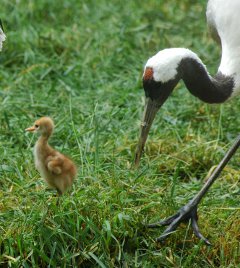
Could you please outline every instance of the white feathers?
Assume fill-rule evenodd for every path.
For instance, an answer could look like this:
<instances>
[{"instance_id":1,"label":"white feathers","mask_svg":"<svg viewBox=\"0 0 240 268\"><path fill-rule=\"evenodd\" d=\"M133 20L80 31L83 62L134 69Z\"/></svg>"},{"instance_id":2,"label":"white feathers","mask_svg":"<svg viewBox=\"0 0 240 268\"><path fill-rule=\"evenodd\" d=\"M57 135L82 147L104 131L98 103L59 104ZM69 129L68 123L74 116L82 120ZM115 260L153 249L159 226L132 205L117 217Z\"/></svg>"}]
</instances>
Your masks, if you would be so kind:
<instances>
[{"instance_id":1,"label":"white feathers","mask_svg":"<svg viewBox=\"0 0 240 268\"><path fill-rule=\"evenodd\" d=\"M6 38L6 36L0 27L0 52L2 49L2 44L5 40Z\"/></svg>"},{"instance_id":2,"label":"white feathers","mask_svg":"<svg viewBox=\"0 0 240 268\"><path fill-rule=\"evenodd\" d=\"M169 81L175 78L177 74L177 69L182 59L187 58L191 58L197 61L202 65L203 65L202 61L199 58L195 53L188 49L182 48L172 48L168 49L165 49L159 52L148 60L145 66L145 68L150 66L153 70L153 77L155 81L164 83Z\"/></svg>"},{"instance_id":3,"label":"white feathers","mask_svg":"<svg viewBox=\"0 0 240 268\"><path fill-rule=\"evenodd\" d=\"M239 20L240 0L228 0L230 1L222 0L211 0L208 2L207 13L208 21L215 27L221 40L222 50L222 56L220 65L218 70L223 74L234 78L234 87L232 96L240 94L240 41Z\"/></svg>"}]
</instances>

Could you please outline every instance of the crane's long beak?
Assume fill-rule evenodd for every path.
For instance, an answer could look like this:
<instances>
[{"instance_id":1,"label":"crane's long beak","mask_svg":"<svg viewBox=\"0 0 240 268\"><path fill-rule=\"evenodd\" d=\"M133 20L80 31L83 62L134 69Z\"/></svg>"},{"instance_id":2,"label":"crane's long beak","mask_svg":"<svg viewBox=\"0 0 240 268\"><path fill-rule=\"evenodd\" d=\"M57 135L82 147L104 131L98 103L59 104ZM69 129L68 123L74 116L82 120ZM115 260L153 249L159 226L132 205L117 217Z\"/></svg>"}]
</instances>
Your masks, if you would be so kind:
<instances>
[{"instance_id":1,"label":"crane's long beak","mask_svg":"<svg viewBox=\"0 0 240 268\"><path fill-rule=\"evenodd\" d=\"M150 97L146 98L143 120L141 126L140 135L138 144L135 156L134 165L136 167L138 167L140 162L140 161L143 151L148 135L150 129L153 121L157 112L161 106L157 100L152 100Z\"/></svg>"},{"instance_id":2,"label":"crane's long beak","mask_svg":"<svg viewBox=\"0 0 240 268\"><path fill-rule=\"evenodd\" d=\"M144 72L143 79L143 85L145 93L146 99L144 112L143 121L141 125L140 135L138 144L135 156L134 165L135 168L139 166L140 161L143 151L148 135L149 131L157 112L167 99L168 98L178 82L181 77L177 74L175 78L163 83L163 82L159 81L155 81L153 77L153 69L150 67L146 67Z\"/></svg>"},{"instance_id":3,"label":"crane's long beak","mask_svg":"<svg viewBox=\"0 0 240 268\"><path fill-rule=\"evenodd\" d=\"M32 127L26 128L25 131L32 132L33 132L37 129L33 126Z\"/></svg>"}]
</instances>

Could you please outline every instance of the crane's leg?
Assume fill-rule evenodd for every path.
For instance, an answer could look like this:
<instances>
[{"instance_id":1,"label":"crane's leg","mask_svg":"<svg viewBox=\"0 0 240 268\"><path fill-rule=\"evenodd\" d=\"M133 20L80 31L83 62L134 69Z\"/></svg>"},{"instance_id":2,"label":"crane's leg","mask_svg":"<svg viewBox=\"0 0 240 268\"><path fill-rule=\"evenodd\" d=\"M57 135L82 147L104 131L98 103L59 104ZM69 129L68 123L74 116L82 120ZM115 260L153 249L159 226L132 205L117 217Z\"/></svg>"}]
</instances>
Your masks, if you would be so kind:
<instances>
[{"instance_id":1,"label":"crane's leg","mask_svg":"<svg viewBox=\"0 0 240 268\"><path fill-rule=\"evenodd\" d=\"M221 172L240 146L240 135L239 135L229 150L209 178L202 188L195 197L184 206L175 214L164 220L154 223L148 225L149 228L156 228L162 226L169 226L165 230L161 236L156 239L158 241L162 241L173 232L175 231L182 221L183 222L189 220L191 221L191 225L194 233L198 238L203 240L207 245L211 245L209 241L200 233L199 228L197 222L198 218L197 213L197 209L198 205L203 197L216 179L217 179Z\"/></svg>"}]
</instances>

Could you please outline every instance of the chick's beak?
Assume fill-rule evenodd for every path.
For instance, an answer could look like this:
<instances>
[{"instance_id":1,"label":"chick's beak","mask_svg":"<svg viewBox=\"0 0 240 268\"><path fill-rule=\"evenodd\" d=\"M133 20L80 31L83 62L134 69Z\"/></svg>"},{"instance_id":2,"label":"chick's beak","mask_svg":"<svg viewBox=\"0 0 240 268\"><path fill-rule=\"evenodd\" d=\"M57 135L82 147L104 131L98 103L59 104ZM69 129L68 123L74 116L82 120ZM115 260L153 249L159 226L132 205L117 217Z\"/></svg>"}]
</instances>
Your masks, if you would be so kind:
<instances>
[{"instance_id":1,"label":"chick's beak","mask_svg":"<svg viewBox=\"0 0 240 268\"><path fill-rule=\"evenodd\" d=\"M33 132L37 129L33 126L32 127L26 128L25 131L32 132Z\"/></svg>"}]
</instances>

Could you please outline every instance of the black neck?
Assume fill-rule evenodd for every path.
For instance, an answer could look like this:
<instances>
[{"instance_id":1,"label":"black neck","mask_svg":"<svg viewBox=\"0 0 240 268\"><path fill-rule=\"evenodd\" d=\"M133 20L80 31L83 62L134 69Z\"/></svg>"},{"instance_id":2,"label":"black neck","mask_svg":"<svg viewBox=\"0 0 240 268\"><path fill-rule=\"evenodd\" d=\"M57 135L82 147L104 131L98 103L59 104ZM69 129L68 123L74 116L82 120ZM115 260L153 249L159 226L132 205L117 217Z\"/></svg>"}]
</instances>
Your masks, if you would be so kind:
<instances>
[{"instance_id":1,"label":"black neck","mask_svg":"<svg viewBox=\"0 0 240 268\"><path fill-rule=\"evenodd\" d=\"M232 93L234 85L234 81L232 77L226 76L218 72L213 78L209 75L203 65L196 60L191 58L184 58L180 63L178 68L178 72L180 77L184 82L190 93L197 97L203 101L209 103L221 103L225 101L229 98Z\"/></svg>"}]
</instances>

